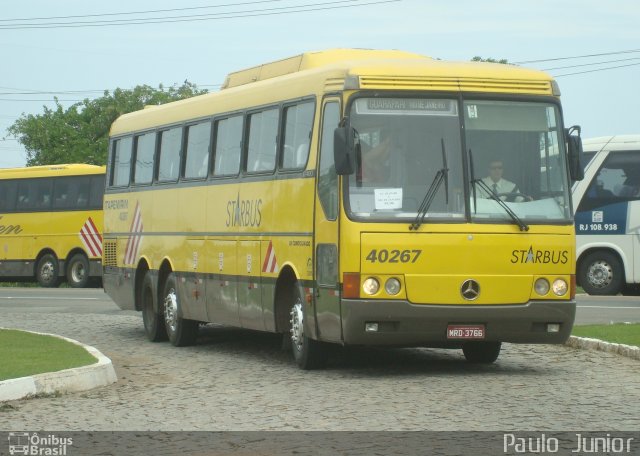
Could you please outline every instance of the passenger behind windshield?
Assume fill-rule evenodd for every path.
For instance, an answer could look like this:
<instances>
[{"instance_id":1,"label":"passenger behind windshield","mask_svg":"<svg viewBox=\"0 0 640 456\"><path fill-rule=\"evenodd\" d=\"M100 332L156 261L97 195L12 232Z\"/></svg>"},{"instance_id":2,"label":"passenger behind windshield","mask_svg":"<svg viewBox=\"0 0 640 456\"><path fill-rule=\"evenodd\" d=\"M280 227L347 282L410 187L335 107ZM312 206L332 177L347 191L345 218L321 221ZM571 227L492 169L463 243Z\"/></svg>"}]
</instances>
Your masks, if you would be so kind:
<instances>
[{"instance_id":1,"label":"passenger behind windshield","mask_svg":"<svg viewBox=\"0 0 640 456\"><path fill-rule=\"evenodd\" d=\"M358 170L357 182L365 184L378 185L383 185L388 183L391 177L391 173L392 139L392 135L386 130L380 131L380 137L377 145L372 147L365 141L360 141L361 155L360 157L361 163Z\"/></svg>"}]
</instances>

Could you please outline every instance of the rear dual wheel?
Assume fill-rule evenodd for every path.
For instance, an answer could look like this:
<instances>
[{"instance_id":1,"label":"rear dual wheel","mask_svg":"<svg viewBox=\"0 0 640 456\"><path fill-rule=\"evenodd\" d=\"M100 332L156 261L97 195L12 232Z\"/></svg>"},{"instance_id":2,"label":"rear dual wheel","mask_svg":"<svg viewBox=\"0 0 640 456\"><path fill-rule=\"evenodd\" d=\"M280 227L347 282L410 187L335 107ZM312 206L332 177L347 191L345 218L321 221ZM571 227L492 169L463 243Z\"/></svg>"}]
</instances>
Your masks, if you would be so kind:
<instances>
[{"instance_id":1,"label":"rear dual wheel","mask_svg":"<svg viewBox=\"0 0 640 456\"><path fill-rule=\"evenodd\" d=\"M163 308L166 333L170 342L175 346L186 346L195 344L197 338L199 321L194 320L190 320L182 318L182 309L177 290L177 283L175 273L170 273L165 284L163 296Z\"/></svg>"},{"instance_id":2,"label":"rear dual wheel","mask_svg":"<svg viewBox=\"0 0 640 456\"><path fill-rule=\"evenodd\" d=\"M158 307L155 303L155 290L151 276L148 272L144 277L140 294L142 314L146 337L153 342L158 342L168 340L175 346L184 346L193 345L197 339L199 322L182 318L182 310L177 291L175 274L171 273L167 278Z\"/></svg>"},{"instance_id":3,"label":"rear dual wheel","mask_svg":"<svg viewBox=\"0 0 640 456\"><path fill-rule=\"evenodd\" d=\"M86 256L80 252L71 257L67 264L67 281L70 287L75 288L83 288L87 286L90 278L90 269L89 262Z\"/></svg>"},{"instance_id":4,"label":"rear dual wheel","mask_svg":"<svg viewBox=\"0 0 640 456\"><path fill-rule=\"evenodd\" d=\"M153 284L149 273L146 273L144 278L140 296L141 300L141 304L143 321L146 337L152 342L158 342L167 340L168 338L165 326L163 315L157 312L155 304Z\"/></svg>"}]
</instances>

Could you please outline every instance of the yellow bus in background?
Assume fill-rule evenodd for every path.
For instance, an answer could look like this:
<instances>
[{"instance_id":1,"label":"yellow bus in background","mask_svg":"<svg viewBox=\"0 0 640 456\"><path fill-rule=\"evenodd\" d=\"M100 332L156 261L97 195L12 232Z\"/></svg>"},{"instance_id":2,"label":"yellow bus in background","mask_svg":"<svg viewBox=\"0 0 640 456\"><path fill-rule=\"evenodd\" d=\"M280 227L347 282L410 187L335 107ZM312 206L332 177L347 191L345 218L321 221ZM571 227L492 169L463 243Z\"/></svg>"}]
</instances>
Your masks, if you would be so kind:
<instances>
[{"instance_id":1,"label":"yellow bus in background","mask_svg":"<svg viewBox=\"0 0 640 456\"><path fill-rule=\"evenodd\" d=\"M547 74L509 65L442 61L406 52L340 49L304 54L230 74L220 91L123 115L112 124L105 196L104 289L122 309L141 310L146 334L151 341L169 340L176 346L195 344L199 325L209 322L283 334L300 368L309 369L324 365L328 344L461 348L468 361L486 363L497 360L502 343L563 343L570 335L575 313L575 240L570 193L571 180L580 179L580 139L564 128L557 84ZM519 184L517 192L496 194L482 179L491 164L505 166L504 177Z\"/></svg>"},{"instance_id":2,"label":"yellow bus in background","mask_svg":"<svg viewBox=\"0 0 640 456\"><path fill-rule=\"evenodd\" d=\"M55 287L65 279L71 287L85 287L94 279L100 279L102 272L102 232L103 218L102 203L105 181L105 167L80 164L57 165L7 169L0 169L0 281L27 281L36 280L42 287Z\"/></svg>"}]
</instances>

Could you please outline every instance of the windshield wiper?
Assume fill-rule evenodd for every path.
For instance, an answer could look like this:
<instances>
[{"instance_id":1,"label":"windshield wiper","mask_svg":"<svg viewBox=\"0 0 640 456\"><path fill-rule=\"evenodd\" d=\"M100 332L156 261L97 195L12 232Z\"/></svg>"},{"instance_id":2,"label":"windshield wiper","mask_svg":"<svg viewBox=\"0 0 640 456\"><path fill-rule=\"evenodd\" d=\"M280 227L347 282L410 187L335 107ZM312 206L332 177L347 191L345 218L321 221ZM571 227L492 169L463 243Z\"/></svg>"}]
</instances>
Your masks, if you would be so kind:
<instances>
[{"instance_id":1,"label":"windshield wiper","mask_svg":"<svg viewBox=\"0 0 640 456\"><path fill-rule=\"evenodd\" d=\"M470 148L468 154L469 158L469 162L470 182L472 183L471 187L471 192L473 196L473 207L476 208L477 206L477 199L476 188L474 184L473 183L475 181L474 166L474 161L472 151Z\"/></svg>"},{"instance_id":2,"label":"windshield wiper","mask_svg":"<svg viewBox=\"0 0 640 456\"><path fill-rule=\"evenodd\" d=\"M443 167L437 171L431 184L427 192L424 197L418 210L416 219L414 221L409 227L410 230L417 230L422 224L439 188L444 181L445 185L445 201L448 205L448 171L445 147L443 138L441 138L442 155L443 163Z\"/></svg>"},{"instance_id":3,"label":"windshield wiper","mask_svg":"<svg viewBox=\"0 0 640 456\"><path fill-rule=\"evenodd\" d=\"M482 190L488 194L490 198L497 202L507 213L512 219L519 227L521 231L528 231L529 227L523 220L518 217L515 213L503 200L499 198L485 182L480 179L475 179L471 181L473 189L474 195L474 201L475 199L475 185L478 185ZM474 208L477 207L474 203Z\"/></svg>"}]
</instances>

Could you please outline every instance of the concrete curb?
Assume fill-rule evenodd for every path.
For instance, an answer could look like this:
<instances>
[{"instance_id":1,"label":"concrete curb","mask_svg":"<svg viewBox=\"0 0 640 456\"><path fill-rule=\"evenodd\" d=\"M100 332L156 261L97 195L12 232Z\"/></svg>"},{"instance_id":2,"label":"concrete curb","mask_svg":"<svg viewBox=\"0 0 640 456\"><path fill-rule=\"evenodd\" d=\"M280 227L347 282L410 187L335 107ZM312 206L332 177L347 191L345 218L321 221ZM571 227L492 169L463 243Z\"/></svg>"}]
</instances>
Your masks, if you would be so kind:
<instances>
[{"instance_id":1,"label":"concrete curb","mask_svg":"<svg viewBox=\"0 0 640 456\"><path fill-rule=\"evenodd\" d=\"M36 334L56 337L81 346L98 360L95 364L53 372L46 373L25 377L0 381L0 402L25 398L30 396L84 391L116 382L117 378L111 360L95 348L65 337L53 334L27 331Z\"/></svg>"},{"instance_id":2,"label":"concrete curb","mask_svg":"<svg viewBox=\"0 0 640 456\"><path fill-rule=\"evenodd\" d=\"M640 347L607 342L597 339L570 336L565 345L575 348L582 349L596 350L611 353L613 353L633 359L640 360Z\"/></svg>"}]
</instances>

